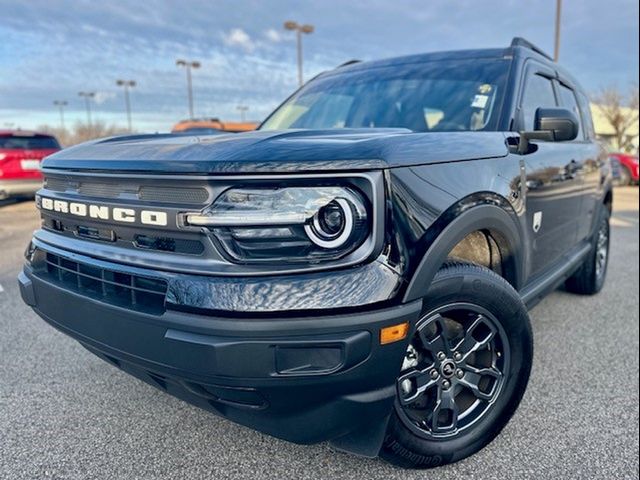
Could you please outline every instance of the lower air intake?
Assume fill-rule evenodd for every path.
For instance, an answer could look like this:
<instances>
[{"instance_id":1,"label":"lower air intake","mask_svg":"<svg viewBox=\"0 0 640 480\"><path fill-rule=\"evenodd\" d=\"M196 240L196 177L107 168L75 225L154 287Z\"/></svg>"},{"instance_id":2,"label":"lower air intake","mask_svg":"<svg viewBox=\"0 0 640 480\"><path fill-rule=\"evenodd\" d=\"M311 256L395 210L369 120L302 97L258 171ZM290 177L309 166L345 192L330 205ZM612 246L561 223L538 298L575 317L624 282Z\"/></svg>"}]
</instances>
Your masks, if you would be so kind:
<instances>
[{"instance_id":1,"label":"lower air intake","mask_svg":"<svg viewBox=\"0 0 640 480\"><path fill-rule=\"evenodd\" d=\"M45 270L40 272L40 276L46 276L48 280L64 288L95 299L118 306L156 315L162 314L165 310L165 299L168 286L164 280L134 275L105 269L79 262L48 252L45 255Z\"/></svg>"}]
</instances>

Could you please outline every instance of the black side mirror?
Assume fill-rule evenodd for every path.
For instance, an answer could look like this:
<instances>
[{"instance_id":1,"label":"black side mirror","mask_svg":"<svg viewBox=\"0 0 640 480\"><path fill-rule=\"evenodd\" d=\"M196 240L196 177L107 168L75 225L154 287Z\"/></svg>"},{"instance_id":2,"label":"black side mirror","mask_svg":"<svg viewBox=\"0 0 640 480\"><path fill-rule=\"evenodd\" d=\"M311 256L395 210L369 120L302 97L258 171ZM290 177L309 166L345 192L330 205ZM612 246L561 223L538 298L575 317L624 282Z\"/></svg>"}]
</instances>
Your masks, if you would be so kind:
<instances>
[{"instance_id":1,"label":"black side mirror","mask_svg":"<svg viewBox=\"0 0 640 480\"><path fill-rule=\"evenodd\" d=\"M546 131L551 133L552 137L551 141L569 141L573 140L577 137L579 129L578 121L574 113L569 110L561 108L537 108L534 121L534 127L536 131Z\"/></svg>"},{"instance_id":2,"label":"black side mirror","mask_svg":"<svg viewBox=\"0 0 640 480\"><path fill-rule=\"evenodd\" d=\"M575 115L572 111L562 108L541 108L536 109L534 120L534 131L530 132L520 132L520 142L518 148L519 153L527 153L529 141L535 139L550 141L569 141L573 140L577 137L579 129L579 124Z\"/></svg>"}]
</instances>

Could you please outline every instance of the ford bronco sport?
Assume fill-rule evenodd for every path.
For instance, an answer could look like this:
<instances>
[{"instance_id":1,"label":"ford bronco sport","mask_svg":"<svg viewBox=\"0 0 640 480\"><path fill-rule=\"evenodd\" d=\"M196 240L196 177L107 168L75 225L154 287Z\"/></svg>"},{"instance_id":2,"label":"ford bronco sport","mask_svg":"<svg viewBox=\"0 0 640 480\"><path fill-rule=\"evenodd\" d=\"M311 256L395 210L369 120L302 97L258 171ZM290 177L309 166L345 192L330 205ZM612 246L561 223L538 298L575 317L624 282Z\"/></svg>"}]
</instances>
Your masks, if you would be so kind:
<instances>
[{"instance_id":1,"label":"ford bronco sport","mask_svg":"<svg viewBox=\"0 0 640 480\"><path fill-rule=\"evenodd\" d=\"M44 160L45 186L36 195L43 222L26 251L26 263L19 279L23 299L45 320L111 364L175 396L269 435L303 444L326 441L343 450L384 459L400 466L423 468L455 462L485 447L513 416L528 383L533 351L528 309L561 283L574 293L594 294L603 287L607 266L612 195L608 157L595 140L586 95L575 79L530 43L516 38L509 48L427 54L345 65L316 77L285 101L255 132L210 136L142 135L104 139L64 150Z\"/></svg>"}]
</instances>

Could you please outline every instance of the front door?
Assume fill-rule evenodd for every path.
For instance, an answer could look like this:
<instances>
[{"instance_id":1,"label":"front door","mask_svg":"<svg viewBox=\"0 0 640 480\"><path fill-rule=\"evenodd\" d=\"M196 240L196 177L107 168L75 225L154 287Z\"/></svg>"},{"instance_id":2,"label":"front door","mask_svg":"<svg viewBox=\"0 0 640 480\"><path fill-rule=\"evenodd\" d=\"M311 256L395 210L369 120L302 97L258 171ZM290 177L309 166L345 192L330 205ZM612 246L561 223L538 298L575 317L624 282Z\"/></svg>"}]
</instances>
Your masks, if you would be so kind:
<instances>
[{"instance_id":1,"label":"front door","mask_svg":"<svg viewBox=\"0 0 640 480\"><path fill-rule=\"evenodd\" d=\"M532 246L532 255L529 274L536 275L551 266L574 247L576 243L582 196L582 165L571 142L557 142L535 141L534 151L525 155L526 181L526 215ZM530 131L534 129L534 121L535 111L540 107L555 107L559 105L553 82L555 71L531 61L528 66L519 106L519 129Z\"/></svg>"}]
</instances>

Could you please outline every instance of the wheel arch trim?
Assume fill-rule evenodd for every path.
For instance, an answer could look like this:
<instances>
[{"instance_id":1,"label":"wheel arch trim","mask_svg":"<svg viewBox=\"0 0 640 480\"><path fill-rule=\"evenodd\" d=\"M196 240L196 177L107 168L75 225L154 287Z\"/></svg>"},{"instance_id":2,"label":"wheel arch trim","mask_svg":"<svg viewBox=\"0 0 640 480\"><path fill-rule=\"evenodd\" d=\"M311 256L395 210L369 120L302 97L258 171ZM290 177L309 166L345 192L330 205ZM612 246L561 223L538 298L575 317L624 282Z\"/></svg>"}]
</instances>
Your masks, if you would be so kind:
<instances>
[{"instance_id":1,"label":"wheel arch trim","mask_svg":"<svg viewBox=\"0 0 640 480\"><path fill-rule=\"evenodd\" d=\"M509 269L507 278L517 291L523 286L523 261L522 236L514 213L494 204L481 204L468 209L445 226L427 249L410 280L404 295L403 302L409 302L423 297L440 267L446 260L448 254L459 242L472 232L480 230L487 230L494 236L503 257L503 264Z\"/></svg>"}]
</instances>

